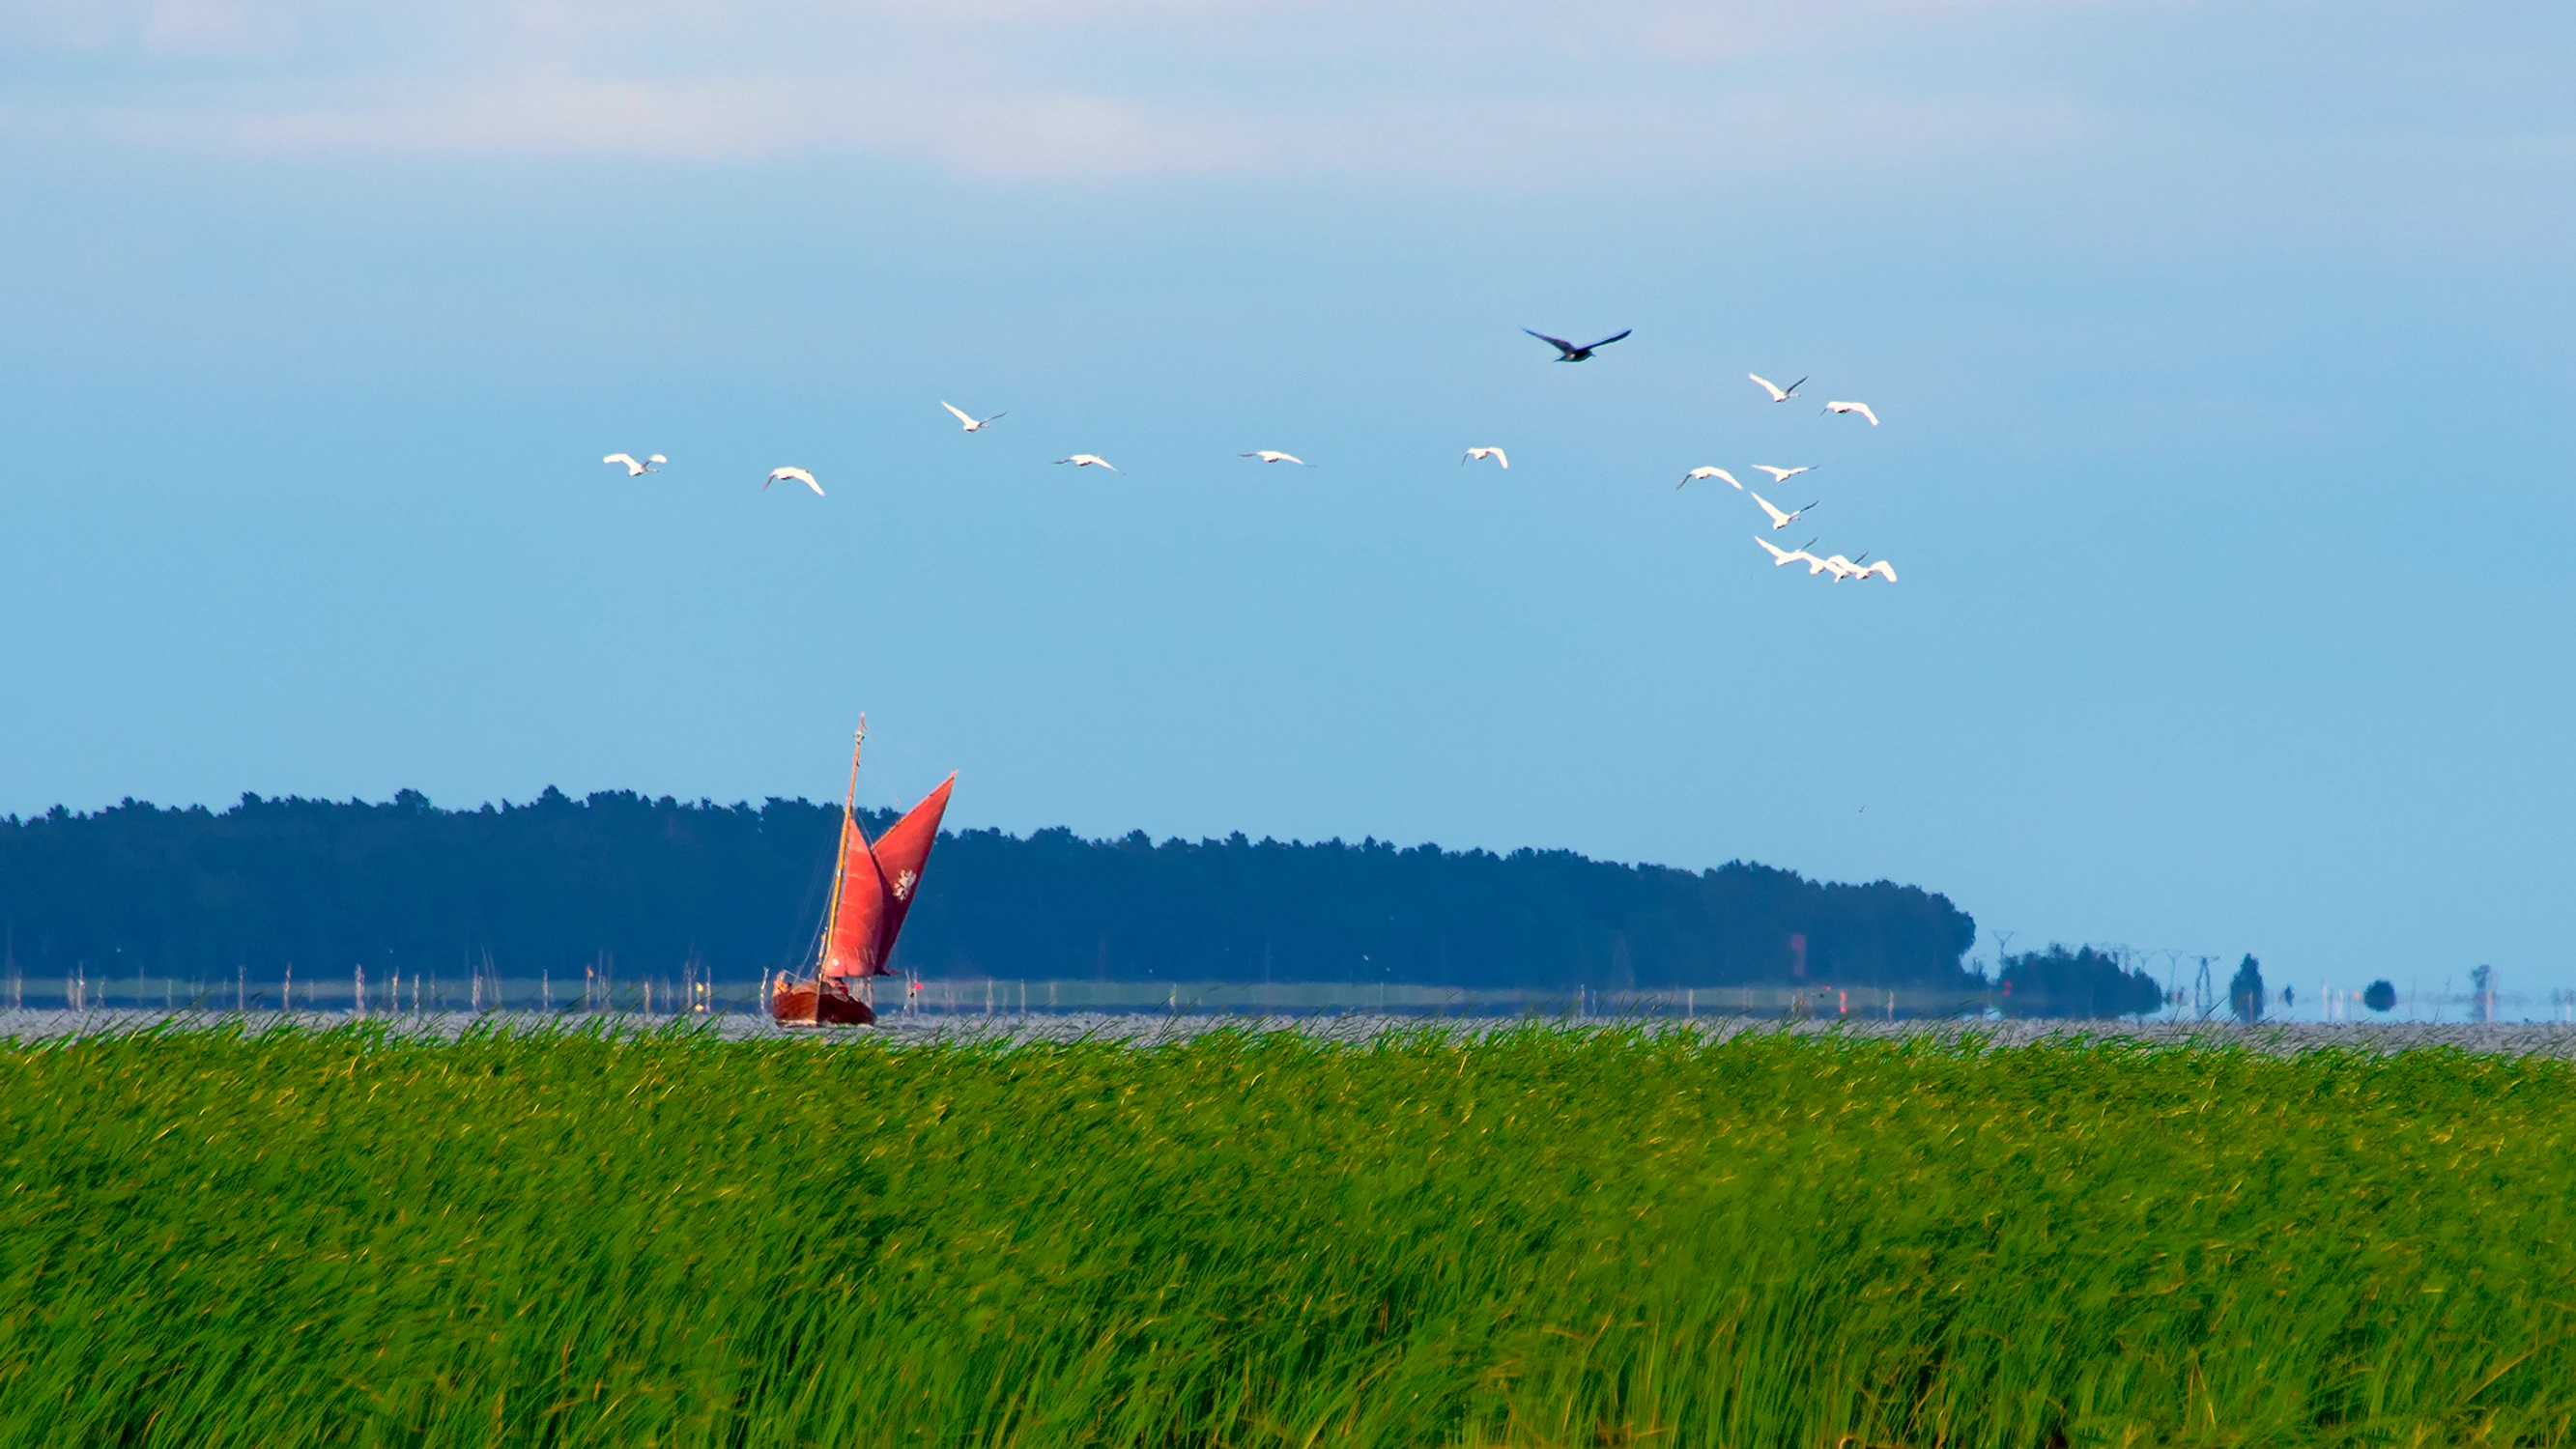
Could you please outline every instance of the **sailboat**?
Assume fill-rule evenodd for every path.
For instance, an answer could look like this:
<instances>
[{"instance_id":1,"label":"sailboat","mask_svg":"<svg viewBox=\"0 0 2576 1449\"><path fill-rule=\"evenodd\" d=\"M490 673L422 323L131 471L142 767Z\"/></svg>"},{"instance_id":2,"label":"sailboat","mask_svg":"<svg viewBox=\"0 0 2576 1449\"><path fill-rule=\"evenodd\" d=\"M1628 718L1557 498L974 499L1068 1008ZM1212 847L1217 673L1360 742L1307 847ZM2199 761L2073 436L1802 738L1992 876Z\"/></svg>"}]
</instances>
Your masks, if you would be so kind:
<instances>
[{"instance_id":1,"label":"sailboat","mask_svg":"<svg viewBox=\"0 0 2576 1449\"><path fill-rule=\"evenodd\" d=\"M863 991L867 978L893 974L886 964L919 885L956 777L954 772L871 845L855 812L855 791L865 732L863 715L856 741L829 905L810 979L782 973L772 988L769 1005L774 1020L783 1025L871 1025L877 1018Z\"/></svg>"}]
</instances>

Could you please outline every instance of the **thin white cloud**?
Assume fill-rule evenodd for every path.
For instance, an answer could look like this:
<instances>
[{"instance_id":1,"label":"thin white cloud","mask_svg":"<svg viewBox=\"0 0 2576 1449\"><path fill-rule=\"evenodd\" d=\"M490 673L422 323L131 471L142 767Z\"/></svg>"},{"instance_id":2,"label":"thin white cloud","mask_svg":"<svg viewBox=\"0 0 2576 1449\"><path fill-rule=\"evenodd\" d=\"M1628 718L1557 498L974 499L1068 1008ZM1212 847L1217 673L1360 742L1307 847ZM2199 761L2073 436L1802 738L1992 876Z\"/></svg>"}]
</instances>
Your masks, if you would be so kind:
<instances>
[{"instance_id":1,"label":"thin white cloud","mask_svg":"<svg viewBox=\"0 0 2576 1449\"><path fill-rule=\"evenodd\" d=\"M0 134L101 135L136 145L254 152L655 157L698 162L814 155L878 155L1004 178L1337 172L1488 182L1649 171L1718 175L1784 167L1871 168L1957 155L2001 160L2068 149L2121 124L2098 97L2135 70L2103 51L2093 20L2196 8L2141 0L1824 0L1799 8L1752 0L1607 0L1589 7L1511 0L744 0L713 5L666 0L398 0L361 11L311 0L28 0L0 17L0 36L34 49L131 58L70 68L61 84L28 86L0 117ZM2068 55L2113 78L2088 88Z\"/></svg>"},{"instance_id":2,"label":"thin white cloud","mask_svg":"<svg viewBox=\"0 0 2576 1449\"><path fill-rule=\"evenodd\" d=\"M159 0L147 14L140 39L146 49L163 54L235 54L258 47L264 39L272 44L285 38L285 32L264 32L249 8L232 0Z\"/></svg>"},{"instance_id":3,"label":"thin white cloud","mask_svg":"<svg viewBox=\"0 0 2576 1449\"><path fill-rule=\"evenodd\" d=\"M1788 167L1897 165L2006 132L2069 138L2085 124L2078 117L1959 103L1902 103L1868 95L1747 91L1598 103L1576 98L1471 95L1420 102L1372 100L1324 109L1221 107L1060 90L1019 93L849 78L826 82L793 76L678 82L609 79L550 69L456 94L428 86L332 89L338 93L286 108L118 109L47 118L140 145L262 154L320 153L639 157L705 162L819 155L871 155L927 161L972 176L1017 180L1169 175L1349 174L1499 183L1624 172L1737 172ZM12 129L30 129L39 118L20 112Z\"/></svg>"},{"instance_id":4,"label":"thin white cloud","mask_svg":"<svg viewBox=\"0 0 2576 1449\"><path fill-rule=\"evenodd\" d=\"M666 83L604 79L550 70L453 96L419 85L400 93L346 94L283 109L197 110L113 109L86 113L75 124L134 144L261 154L358 153L662 158L689 161L753 160L795 155L876 154L930 159L971 173L1007 177L1218 171L1269 162L1258 139L1221 124L1168 115L1112 98L1076 94L983 96L878 83L824 83L793 77ZM32 129L38 118L20 112L16 129Z\"/></svg>"}]
</instances>

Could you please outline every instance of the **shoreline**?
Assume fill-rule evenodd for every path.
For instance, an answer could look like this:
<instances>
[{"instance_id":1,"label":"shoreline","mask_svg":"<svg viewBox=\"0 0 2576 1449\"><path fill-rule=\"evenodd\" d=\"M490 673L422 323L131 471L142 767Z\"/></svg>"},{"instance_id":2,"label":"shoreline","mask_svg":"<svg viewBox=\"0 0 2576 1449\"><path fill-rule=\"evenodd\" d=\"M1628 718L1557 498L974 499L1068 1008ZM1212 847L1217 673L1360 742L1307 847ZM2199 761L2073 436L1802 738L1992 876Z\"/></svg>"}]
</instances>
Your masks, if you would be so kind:
<instances>
[{"instance_id":1,"label":"shoreline","mask_svg":"<svg viewBox=\"0 0 2576 1449\"><path fill-rule=\"evenodd\" d=\"M968 1016L888 1016L872 1027L782 1027L748 1012L714 1012L677 1016L612 1013L488 1011L399 1013L105 1010L0 1010L0 1038L19 1045L162 1030L189 1034L245 1025L254 1036L278 1027L325 1031L368 1021L399 1035L453 1039L474 1028L520 1032L597 1030L640 1036L698 1027L727 1040L1075 1042L1085 1040L1151 1045L1220 1032L1290 1032L1326 1041L1365 1042L1392 1035L1432 1032L1477 1037L1533 1026L1592 1032L1637 1029L1659 1034L1689 1032L1715 1043L1746 1034L1955 1045L1977 1040L1990 1049L2108 1044L2253 1050L2277 1056L2336 1050L2382 1056L2401 1051L2450 1049L2484 1054L2576 1058L2576 1025L2542 1022L2446 1023L2359 1023L2093 1020L2070 1018L1992 1020L1726 1017L1445 1016L1365 1012L1329 1014L998 1013Z\"/></svg>"}]
</instances>

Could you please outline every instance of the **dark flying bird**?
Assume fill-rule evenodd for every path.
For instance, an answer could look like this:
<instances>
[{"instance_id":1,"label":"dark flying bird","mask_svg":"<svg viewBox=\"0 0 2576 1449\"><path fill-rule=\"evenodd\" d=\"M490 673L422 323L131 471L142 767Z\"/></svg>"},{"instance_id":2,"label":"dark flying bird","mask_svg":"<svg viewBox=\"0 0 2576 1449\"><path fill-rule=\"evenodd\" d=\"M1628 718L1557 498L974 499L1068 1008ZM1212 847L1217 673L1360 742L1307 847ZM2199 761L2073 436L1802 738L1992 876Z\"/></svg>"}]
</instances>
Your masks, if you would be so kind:
<instances>
[{"instance_id":1,"label":"dark flying bird","mask_svg":"<svg viewBox=\"0 0 2576 1449\"><path fill-rule=\"evenodd\" d=\"M1629 329L1587 345L1578 346L1564 340L1524 328L1525 333L1553 345L1560 351L1559 362L1579 362L1590 359L1597 349L1623 339L1630 335L1633 329Z\"/></svg>"}]
</instances>

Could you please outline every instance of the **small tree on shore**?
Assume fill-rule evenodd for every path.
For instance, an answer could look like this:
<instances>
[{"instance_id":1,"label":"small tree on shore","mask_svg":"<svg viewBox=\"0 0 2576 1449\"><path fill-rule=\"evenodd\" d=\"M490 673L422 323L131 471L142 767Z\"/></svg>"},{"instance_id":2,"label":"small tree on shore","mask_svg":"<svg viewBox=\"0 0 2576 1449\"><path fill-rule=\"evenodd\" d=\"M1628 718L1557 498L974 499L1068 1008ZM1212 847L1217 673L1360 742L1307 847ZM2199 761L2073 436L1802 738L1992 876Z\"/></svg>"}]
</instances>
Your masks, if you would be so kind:
<instances>
[{"instance_id":1,"label":"small tree on shore","mask_svg":"<svg viewBox=\"0 0 2576 1449\"><path fill-rule=\"evenodd\" d=\"M2375 980L2365 989L2362 999L2365 1006L2374 1012L2385 1013L2393 1009L2396 1002L2396 992L2392 983L2384 979Z\"/></svg>"},{"instance_id":2,"label":"small tree on shore","mask_svg":"<svg viewBox=\"0 0 2576 1449\"><path fill-rule=\"evenodd\" d=\"M2230 983L2229 996L2231 1012L2242 1022L2251 1023L2261 1020L2265 1004L2265 990L2257 959L2248 952L2243 958Z\"/></svg>"}]
</instances>

